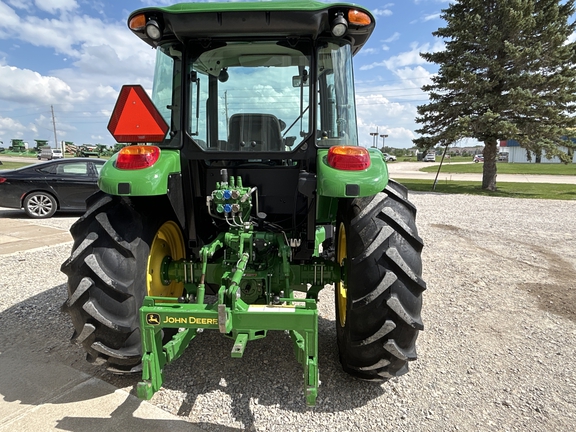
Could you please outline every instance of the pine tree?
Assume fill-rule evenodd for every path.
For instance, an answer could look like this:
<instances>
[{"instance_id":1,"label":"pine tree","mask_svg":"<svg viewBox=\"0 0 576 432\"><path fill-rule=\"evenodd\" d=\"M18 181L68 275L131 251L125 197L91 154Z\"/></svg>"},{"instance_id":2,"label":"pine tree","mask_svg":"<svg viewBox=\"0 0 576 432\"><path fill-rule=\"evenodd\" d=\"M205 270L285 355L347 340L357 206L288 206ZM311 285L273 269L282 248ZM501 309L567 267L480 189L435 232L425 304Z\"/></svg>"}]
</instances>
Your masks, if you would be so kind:
<instances>
[{"instance_id":1,"label":"pine tree","mask_svg":"<svg viewBox=\"0 0 576 432\"><path fill-rule=\"evenodd\" d=\"M449 145L463 138L475 138L485 144L482 188L496 191L496 174L497 144L499 139L515 139L529 151L544 153L547 157L558 156L566 163L570 157L558 147L572 147L573 143L565 138L575 136L576 118L576 42L568 42L576 27L575 23L570 21L574 11L574 0L458 0L443 10L442 17L448 24L432 34L445 40L445 51L420 54L426 60L439 65L439 71L432 79L432 84L424 86L423 90L429 93L430 103L418 107L417 122L423 126L416 131L423 136L413 140L418 147L425 149L438 145Z\"/></svg>"}]
</instances>

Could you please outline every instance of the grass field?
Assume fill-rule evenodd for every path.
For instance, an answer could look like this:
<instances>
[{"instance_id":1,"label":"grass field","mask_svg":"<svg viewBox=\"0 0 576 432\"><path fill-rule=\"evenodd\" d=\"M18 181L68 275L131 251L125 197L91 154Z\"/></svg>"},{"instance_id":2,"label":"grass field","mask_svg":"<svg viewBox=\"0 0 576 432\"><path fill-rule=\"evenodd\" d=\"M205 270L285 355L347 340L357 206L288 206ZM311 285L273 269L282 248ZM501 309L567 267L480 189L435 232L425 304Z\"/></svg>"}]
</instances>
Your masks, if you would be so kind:
<instances>
[{"instance_id":1,"label":"grass field","mask_svg":"<svg viewBox=\"0 0 576 432\"><path fill-rule=\"evenodd\" d=\"M576 164L539 164L497 163L497 173L502 174L522 174L545 175L576 175ZM455 164L450 164L445 161L442 167L441 173L483 173L483 163ZM420 169L420 171L427 172L437 172L439 166L426 166Z\"/></svg>"},{"instance_id":2,"label":"grass field","mask_svg":"<svg viewBox=\"0 0 576 432\"><path fill-rule=\"evenodd\" d=\"M8 161L7 162L5 158L3 161L2 159L2 165L0 165L0 170L14 169L29 165L32 163L20 162L16 162Z\"/></svg>"},{"instance_id":3,"label":"grass field","mask_svg":"<svg viewBox=\"0 0 576 432\"><path fill-rule=\"evenodd\" d=\"M440 193L477 195L516 198L546 199L567 200L576 200L576 186L568 184L526 183L517 183L507 182L497 183L497 192L492 192L481 189L481 183L472 181L439 181L434 191ZM406 186L410 190L415 191L432 192L433 181L417 179L399 179L398 181Z\"/></svg>"}]
</instances>

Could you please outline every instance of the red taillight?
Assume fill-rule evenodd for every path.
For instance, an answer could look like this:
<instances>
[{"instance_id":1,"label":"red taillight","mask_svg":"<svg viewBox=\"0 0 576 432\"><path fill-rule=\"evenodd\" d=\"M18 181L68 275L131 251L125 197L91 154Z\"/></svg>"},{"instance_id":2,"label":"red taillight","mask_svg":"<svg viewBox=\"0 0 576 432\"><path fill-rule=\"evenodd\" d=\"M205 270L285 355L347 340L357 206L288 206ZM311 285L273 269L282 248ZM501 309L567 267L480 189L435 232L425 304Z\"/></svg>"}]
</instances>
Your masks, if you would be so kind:
<instances>
[{"instance_id":1,"label":"red taillight","mask_svg":"<svg viewBox=\"0 0 576 432\"><path fill-rule=\"evenodd\" d=\"M160 149L155 146L138 145L136 146L130 146L122 148L119 152L115 165L117 169L133 170L146 168L152 166L158 159L160 155Z\"/></svg>"},{"instance_id":2,"label":"red taillight","mask_svg":"<svg viewBox=\"0 0 576 432\"><path fill-rule=\"evenodd\" d=\"M328 152L328 164L335 169L351 171L367 169L370 165L370 156L368 151L365 147L351 146L332 146Z\"/></svg>"},{"instance_id":3,"label":"red taillight","mask_svg":"<svg viewBox=\"0 0 576 432\"><path fill-rule=\"evenodd\" d=\"M3 177L0 177L0 184L5 182L7 179Z\"/></svg>"}]
</instances>

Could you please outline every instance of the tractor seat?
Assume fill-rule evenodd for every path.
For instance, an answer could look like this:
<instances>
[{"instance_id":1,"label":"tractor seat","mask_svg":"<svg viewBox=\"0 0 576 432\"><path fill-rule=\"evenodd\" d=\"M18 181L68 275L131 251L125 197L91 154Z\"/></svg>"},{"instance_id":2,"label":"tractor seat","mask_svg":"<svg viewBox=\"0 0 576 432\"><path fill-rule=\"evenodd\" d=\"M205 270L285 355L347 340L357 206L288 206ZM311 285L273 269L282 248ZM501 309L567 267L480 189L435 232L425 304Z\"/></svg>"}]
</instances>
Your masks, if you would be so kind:
<instances>
[{"instance_id":1,"label":"tractor seat","mask_svg":"<svg viewBox=\"0 0 576 432\"><path fill-rule=\"evenodd\" d=\"M276 116L270 114L248 113L246 114L235 114L230 117L229 122L229 136L226 150L231 151L250 151L254 152L267 151L283 151L284 149L280 123Z\"/></svg>"}]
</instances>

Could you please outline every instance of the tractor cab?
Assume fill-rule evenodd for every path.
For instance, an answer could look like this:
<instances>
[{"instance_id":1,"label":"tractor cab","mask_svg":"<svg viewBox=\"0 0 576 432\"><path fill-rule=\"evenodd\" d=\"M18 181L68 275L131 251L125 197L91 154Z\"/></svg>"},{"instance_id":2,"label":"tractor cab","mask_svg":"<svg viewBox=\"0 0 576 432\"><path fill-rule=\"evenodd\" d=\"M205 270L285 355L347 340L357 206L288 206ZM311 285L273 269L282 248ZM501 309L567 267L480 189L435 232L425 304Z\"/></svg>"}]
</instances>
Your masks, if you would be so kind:
<instances>
[{"instance_id":1,"label":"tractor cab","mask_svg":"<svg viewBox=\"0 0 576 432\"><path fill-rule=\"evenodd\" d=\"M332 145L358 145L353 80L352 57L366 41L374 27L374 19L367 10L349 5L333 6L311 1L236 3L222 4L217 10L204 3L179 5L162 8L149 8L134 12L129 19L129 28L157 51L152 99L170 127L169 133L159 147L180 148L188 159L218 160L281 161L285 164L314 157L316 147L328 147Z\"/></svg>"},{"instance_id":2,"label":"tractor cab","mask_svg":"<svg viewBox=\"0 0 576 432\"><path fill-rule=\"evenodd\" d=\"M182 49L179 42L165 44L157 49L157 64L152 98L170 127L170 131L162 145L183 148L190 158L250 160L274 160L301 159L308 153L301 146L358 145L350 44L345 41L326 42L317 47L312 40L291 41L285 40L255 41L223 41L207 48L200 46L191 48L202 52L182 65ZM174 76L181 77L180 67L188 78L186 92L175 91Z\"/></svg>"}]
</instances>

